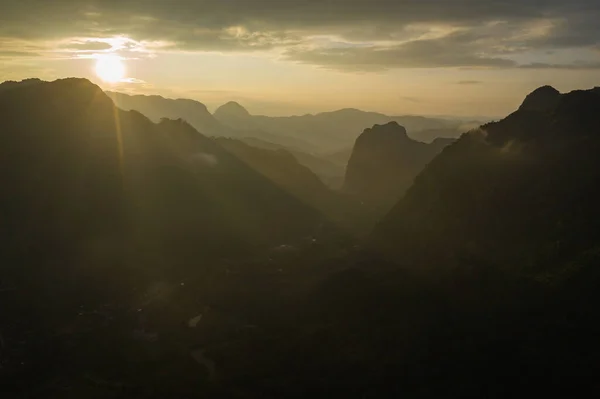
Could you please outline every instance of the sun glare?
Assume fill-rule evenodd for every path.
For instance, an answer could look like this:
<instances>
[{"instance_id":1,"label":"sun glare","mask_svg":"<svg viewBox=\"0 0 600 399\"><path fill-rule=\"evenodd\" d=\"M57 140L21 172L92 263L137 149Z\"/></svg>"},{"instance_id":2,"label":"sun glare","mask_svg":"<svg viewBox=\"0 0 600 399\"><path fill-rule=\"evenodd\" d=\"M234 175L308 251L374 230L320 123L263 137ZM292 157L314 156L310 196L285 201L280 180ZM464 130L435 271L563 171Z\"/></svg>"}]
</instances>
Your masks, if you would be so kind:
<instances>
[{"instance_id":1,"label":"sun glare","mask_svg":"<svg viewBox=\"0 0 600 399\"><path fill-rule=\"evenodd\" d=\"M96 63L95 70L97 76L104 81L110 83L115 83L121 81L125 76L125 66L120 57L112 55L106 55L98 58Z\"/></svg>"}]
</instances>

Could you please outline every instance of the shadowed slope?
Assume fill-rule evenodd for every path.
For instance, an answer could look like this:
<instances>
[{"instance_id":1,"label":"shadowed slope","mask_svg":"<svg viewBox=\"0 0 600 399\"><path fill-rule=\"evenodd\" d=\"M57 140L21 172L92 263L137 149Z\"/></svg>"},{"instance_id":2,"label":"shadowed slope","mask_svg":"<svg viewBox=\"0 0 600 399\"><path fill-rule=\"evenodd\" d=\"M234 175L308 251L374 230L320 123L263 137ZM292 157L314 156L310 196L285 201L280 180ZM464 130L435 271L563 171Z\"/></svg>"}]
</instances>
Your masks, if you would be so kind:
<instances>
[{"instance_id":1,"label":"shadowed slope","mask_svg":"<svg viewBox=\"0 0 600 399\"><path fill-rule=\"evenodd\" d=\"M319 215L251 169L213 141L203 136L183 121L165 120L155 125L140 113L120 111L99 88L85 80L68 79L13 88L0 94L0 113L4 126L0 139L1 178L5 185L1 198L3 211L6 215L3 231L6 243L31 243L52 251L62 249L72 254L86 244L102 241L121 247L129 247L137 242L156 250L164 247L165 251L185 250L198 253L275 244L310 234L322 220Z\"/></svg>"},{"instance_id":2,"label":"shadowed slope","mask_svg":"<svg viewBox=\"0 0 600 399\"><path fill-rule=\"evenodd\" d=\"M375 244L404 259L428 258L432 261L458 256L466 256L508 265L524 264L546 268L570 258L577 252L588 249L600 240L600 197L597 188L600 183L600 166L598 155L600 151L600 95L597 89L573 92L561 95L551 88L541 88L532 93L518 110L501 121L485 125L479 130L465 135L435 158L417 178L407 194L380 225L372 239Z\"/></svg>"},{"instance_id":3,"label":"shadowed slope","mask_svg":"<svg viewBox=\"0 0 600 399\"><path fill-rule=\"evenodd\" d=\"M427 144L413 140L408 137L406 130L395 122L391 122L385 125L376 125L372 128L365 130L357 139L347 167L344 187L344 191L355 196L365 202L366 207L377 208L379 215L387 212L398 200L412 183L414 178L432 158L441 151L447 142L438 142L434 144Z\"/></svg>"}]
</instances>

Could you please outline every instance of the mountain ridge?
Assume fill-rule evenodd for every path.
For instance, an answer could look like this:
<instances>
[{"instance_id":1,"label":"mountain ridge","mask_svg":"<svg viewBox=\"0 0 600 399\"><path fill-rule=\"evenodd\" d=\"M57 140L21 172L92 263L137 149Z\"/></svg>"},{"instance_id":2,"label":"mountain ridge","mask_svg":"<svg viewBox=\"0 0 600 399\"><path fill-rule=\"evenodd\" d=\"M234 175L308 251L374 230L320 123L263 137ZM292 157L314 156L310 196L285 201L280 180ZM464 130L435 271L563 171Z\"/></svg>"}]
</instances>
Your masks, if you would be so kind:
<instances>
[{"instance_id":1,"label":"mountain ridge","mask_svg":"<svg viewBox=\"0 0 600 399\"><path fill-rule=\"evenodd\" d=\"M416 263L441 263L442 259L469 257L502 264L529 265L533 267L556 265L599 241L598 209L594 204L600 200L594 188L600 183L600 166L596 155L600 148L600 137L595 134L599 129L600 94L597 90L575 91L557 96L552 88L543 88L529 95L528 105L519 109L500 121L487 124L463 136L439 155L419 174L403 199L399 201L375 231L373 239L396 254L402 252L406 260L412 254ZM545 94L541 103L536 99L540 93ZM531 254L527 260L521 256L525 253Z\"/></svg>"},{"instance_id":2,"label":"mountain ridge","mask_svg":"<svg viewBox=\"0 0 600 399\"><path fill-rule=\"evenodd\" d=\"M241 118L250 117L250 114L246 108L245 108L237 102L233 101L230 101L217 108L213 113L213 114L217 119L230 117L234 117Z\"/></svg>"},{"instance_id":3,"label":"mountain ridge","mask_svg":"<svg viewBox=\"0 0 600 399\"><path fill-rule=\"evenodd\" d=\"M377 124L365 130L356 140L347 167L343 190L348 193L357 196L369 207L374 207L378 209L378 213L385 214L410 186L415 177L431 159L432 159L449 143L445 141L434 144L427 144L411 139L408 135L406 129L395 121L381 125Z\"/></svg>"},{"instance_id":4,"label":"mountain ridge","mask_svg":"<svg viewBox=\"0 0 600 399\"><path fill-rule=\"evenodd\" d=\"M24 86L0 92L1 115L9 128L1 136L2 170L0 174L9 186L2 197L3 210L12 209L7 225L13 225L15 241L22 234L40 236L39 243L58 241L77 249L87 240L107 240L118 246L157 243L171 251L180 248L193 252L200 249L218 251L225 248L250 248L256 245L267 245L308 235L323 221L320 214L285 192L182 120L163 119L156 124L138 111L121 111L99 87L84 79L66 79ZM19 225L20 218L37 213L41 227ZM69 206L71 197L79 199L75 206ZM203 245L191 244L197 239ZM39 195L31 196L35 188ZM22 117L26 107L27 118Z\"/></svg>"}]
</instances>

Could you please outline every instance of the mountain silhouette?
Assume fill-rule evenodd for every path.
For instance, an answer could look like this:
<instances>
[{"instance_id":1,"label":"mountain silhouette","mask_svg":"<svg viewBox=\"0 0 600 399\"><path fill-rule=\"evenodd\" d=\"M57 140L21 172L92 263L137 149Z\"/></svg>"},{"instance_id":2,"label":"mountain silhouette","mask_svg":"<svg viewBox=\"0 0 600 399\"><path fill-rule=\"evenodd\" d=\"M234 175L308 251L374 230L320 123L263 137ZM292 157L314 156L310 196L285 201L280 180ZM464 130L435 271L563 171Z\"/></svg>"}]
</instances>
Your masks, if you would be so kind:
<instances>
[{"instance_id":1,"label":"mountain silhouette","mask_svg":"<svg viewBox=\"0 0 600 399\"><path fill-rule=\"evenodd\" d=\"M481 123L408 115L402 116L390 116L379 113L362 111L357 109L349 108L328 112L298 116L278 117L251 115L239 104L231 102L218 109L214 115L222 123L236 129L255 129L281 136L291 137L302 140L310 144L312 148L302 148L304 151L326 153L336 152L352 146L359 134L365 129L377 124L385 124L394 121L402 125L407 129L409 137L419 141L425 141L429 142L438 137L455 138L465 131L467 126L477 126Z\"/></svg>"},{"instance_id":2,"label":"mountain silhouette","mask_svg":"<svg viewBox=\"0 0 600 399\"><path fill-rule=\"evenodd\" d=\"M301 164L292 153L282 148L274 149L257 148L236 139L219 138L215 139L218 144L264 176L276 185L311 207L320 211L331 219L341 220L343 215L339 212L343 207L343 201L322 182L320 178L307 167Z\"/></svg>"},{"instance_id":3,"label":"mountain silhouette","mask_svg":"<svg viewBox=\"0 0 600 399\"><path fill-rule=\"evenodd\" d=\"M135 110L145 115L155 122L159 122L162 118L175 119L183 119L190 124L197 130L203 134L211 136L217 136L230 135L234 134L231 130L219 123L207 109L205 105L198 101L187 99L169 99L156 95L149 96L143 95L131 95L115 92L107 92L108 96L112 99L116 106L124 110Z\"/></svg>"},{"instance_id":4,"label":"mountain silhouette","mask_svg":"<svg viewBox=\"0 0 600 399\"><path fill-rule=\"evenodd\" d=\"M283 150L292 154L300 164L305 166L315 174L329 187L335 189L341 188L347 163L347 159L338 162L337 160L333 161L329 159L325 154L316 154L288 147L252 137L245 137L238 139L253 147L274 150Z\"/></svg>"},{"instance_id":5,"label":"mountain silhouette","mask_svg":"<svg viewBox=\"0 0 600 399\"><path fill-rule=\"evenodd\" d=\"M107 92L118 108L126 110L135 110L145 115L155 122L159 122L162 118L177 119L183 119L201 133L208 136L241 138L252 137L286 146L292 148L312 148L312 146L298 139L253 129L247 124L243 123L233 126L222 123L209 112L204 104L195 100L187 99L170 99L159 96L131 95L115 92Z\"/></svg>"},{"instance_id":6,"label":"mountain silhouette","mask_svg":"<svg viewBox=\"0 0 600 399\"><path fill-rule=\"evenodd\" d=\"M434 265L460 256L507 266L525 265L533 269L559 267L600 242L600 195L597 188L600 183L600 138L597 133L600 128L600 94L597 89L559 94L551 87L542 87L529 95L518 110L499 122L487 124L463 136L434 159L415 180L414 184L378 227L373 237L374 243L408 261L413 254L422 263Z\"/></svg>"},{"instance_id":7,"label":"mountain silhouette","mask_svg":"<svg viewBox=\"0 0 600 399\"><path fill-rule=\"evenodd\" d=\"M226 121L234 124L237 122L241 123L248 122L251 118L250 113L242 106L238 102L231 101L216 109L213 115L217 119Z\"/></svg>"},{"instance_id":8,"label":"mountain silhouette","mask_svg":"<svg viewBox=\"0 0 600 399\"><path fill-rule=\"evenodd\" d=\"M526 97L519 109L524 110L551 111L555 108L559 101L561 96L560 92L554 88L550 86L543 86L533 91L533 92L526 96Z\"/></svg>"},{"instance_id":9,"label":"mountain silhouette","mask_svg":"<svg viewBox=\"0 0 600 399\"><path fill-rule=\"evenodd\" d=\"M102 90L85 79L65 79L47 83L17 85L0 93L0 114L4 127L0 136L0 176L5 185L0 196L0 208L3 212L2 243L6 256L32 256L57 259L58 255L79 260L95 258L95 248L103 248L103 256L123 257L127 254L152 253L156 259L178 253L177 259L223 252L248 251L258 247L285 243L310 235L323 220L321 214L289 194L182 120L164 119L156 124L138 112L119 110Z\"/></svg>"},{"instance_id":10,"label":"mountain silhouette","mask_svg":"<svg viewBox=\"0 0 600 399\"><path fill-rule=\"evenodd\" d=\"M43 81L39 79L35 78L29 78L31 79L27 79L20 81L5 81L1 83L0 84L0 91L8 90L12 88L22 87L30 85L36 85L42 83L43 83Z\"/></svg>"},{"instance_id":11,"label":"mountain silhouette","mask_svg":"<svg viewBox=\"0 0 600 399\"><path fill-rule=\"evenodd\" d=\"M395 122L390 122L384 125L376 125L364 131L357 139L347 167L343 190L359 198L369 206L380 208L383 213L391 208L411 185L415 177L424 167L431 160L448 144L448 140L438 141L434 144L428 144L416 141L408 137L406 129Z\"/></svg>"}]
</instances>

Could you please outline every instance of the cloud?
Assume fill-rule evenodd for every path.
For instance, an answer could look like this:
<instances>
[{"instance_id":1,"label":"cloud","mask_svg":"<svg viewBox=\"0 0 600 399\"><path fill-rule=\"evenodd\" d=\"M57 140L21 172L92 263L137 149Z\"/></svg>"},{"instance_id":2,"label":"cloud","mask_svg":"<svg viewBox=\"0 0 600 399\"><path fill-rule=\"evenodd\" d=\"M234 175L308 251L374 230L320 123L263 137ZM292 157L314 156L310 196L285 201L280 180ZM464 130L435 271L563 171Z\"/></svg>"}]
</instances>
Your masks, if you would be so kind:
<instances>
[{"instance_id":1,"label":"cloud","mask_svg":"<svg viewBox=\"0 0 600 399\"><path fill-rule=\"evenodd\" d=\"M195 28L218 32L231 27L242 26L252 32L268 32L307 31L327 33L340 32L365 38L368 32L371 38L383 39L393 37L397 31L411 25L420 24L471 26L492 21L523 21L554 17L587 22L592 26L594 21L592 17L600 8L595 0L574 0L568 3L561 0L467 0L455 1L450 4L445 0L327 0L154 0L150 6L147 0L84 0L76 2L65 0L21 0L17 2L3 2L0 6L0 19L2 30L29 36L62 34L66 31L118 34L143 34L149 37L163 36L170 32L173 36L186 37L193 42Z\"/></svg>"},{"instance_id":2,"label":"cloud","mask_svg":"<svg viewBox=\"0 0 600 399\"><path fill-rule=\"evenodd\" d=\"M519 66L510 58L515 54L536 50L551 50L569 48L598 48L600 44L600 2L592 0L463 0L450 2L446 0L183 0L120 0L83 0L76 2L68 0L22 0L0 2L0 37L32 41L57 41L82 37L103 39L126 36L136 43L147 43L143 47L146 51L197 51L238 52L271 51L283 54L283 59L349 71L378 71L392 68L415 67L508 67ZM112 43L99 40L79 42L68 48L75 51L99 51L116 49ZM118 51L131 51L129 41ZM330 38L319 42L315 37ZM148 43L158 44L153 49Z\"/></svg>"},{"instance_id":3,"label":"cloud","mask_svg":"<svg viewBox=\"0 0 600 399\"><path fill-rule=\"evenodd\" d=\"M457 84L462 85L478 85L483 83L482 81L472 80L461 80L463 81L458 81Z\"/></svg>"},{"instance_id":4,"label":"cloud","mask_svg":"<svg viewBox=\"0 0 600 399\"><path fill-rule=\"evenodd\" d=\"M67 50L80 51L96 51L109 50L113 48L113 46L107 42L90 40L90 41L77 42L69 43L64 44L62 47Z\"/></svg>"},{"instance_id":5,"label":"cloud","mask_svg":"<svg viewBox=\"0 0 600 399\"><path fill-rule=\"evenodd\" d=\"M392 68L428 68L451 67L512 67L517 64L509 59L481 53L474 41L466 39L470 32L460 32L436 39L416 40L392 46L382 46L330 48L296 48L287 50L284 54L284 59L311 64L316 64L327 68L354 71L377 71Z\"/></svg>"},{"instance_id":6,"label":"cloud","mask_svg":"<svg viewBox=\"0 0 600 399\"><path fill-rule=\"evenodd\" d=\"M130 78L130 77L128 78L124 78L120 80L120 83L137 84L143 84L141 85L148 83L143 80L135 78Z\"/></svg>"},{"instance_id":7,"label":"cloud","mask_svg":"<svg viewBox=\"0 0 600 399\"><path fill-rule=\"evenodd\" d=\"M213 167L217 166L219 162L218 158L215 155L207 153L197 153L190 156L189 162L193 165Z\"/></svg>"},{"instance_id":8,"label":"cloud","mask_svg":"<svg viewBox=\"0 0 600 399\"><path fill-rule=\"evenodd\" d=\"M536 63L525 64L518 67L528 69L551 69L574 70L596 70L600 69L600 62L576 62L568 64L553 64L536 62Z\"/></svg>"},{"instance_id":9,"label":"cloud","mask_svg":"<svg viewBox=\"0 0 600 399\"><path fill-rule=\"evenodd\" d=\"M0 58L12 58L33 57L38 57L41 55L40 54L32 52L24 51L18 51L4 50L0 49Z\"/></svg>"}]
</instances>

